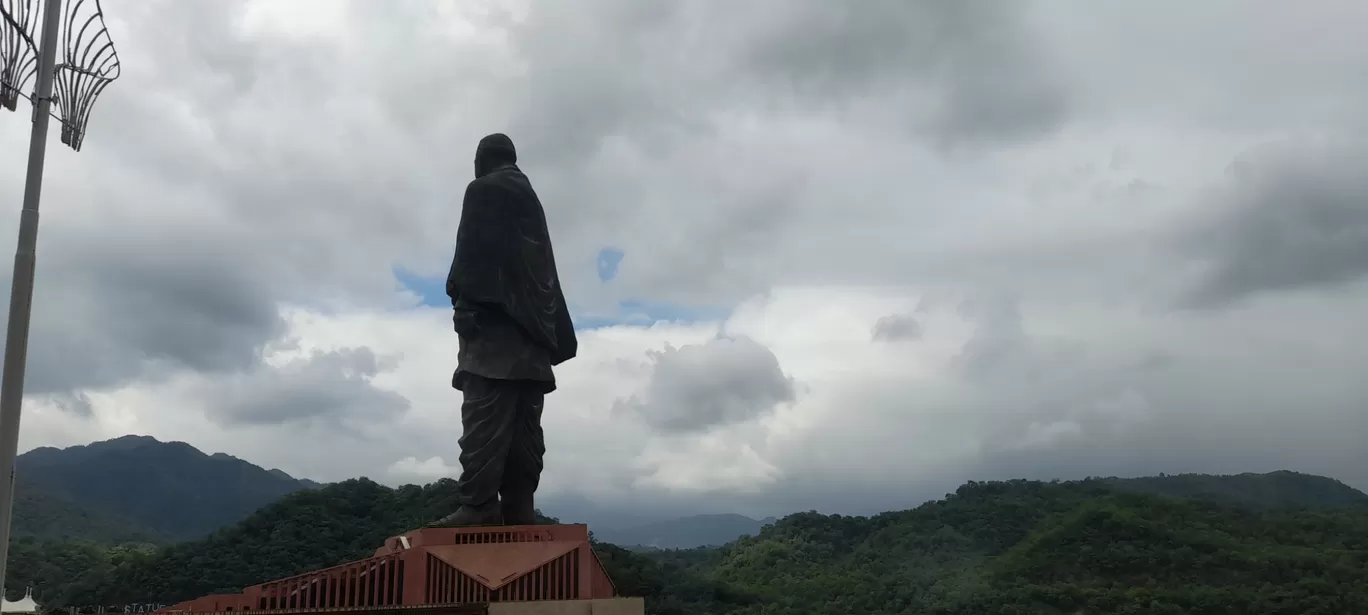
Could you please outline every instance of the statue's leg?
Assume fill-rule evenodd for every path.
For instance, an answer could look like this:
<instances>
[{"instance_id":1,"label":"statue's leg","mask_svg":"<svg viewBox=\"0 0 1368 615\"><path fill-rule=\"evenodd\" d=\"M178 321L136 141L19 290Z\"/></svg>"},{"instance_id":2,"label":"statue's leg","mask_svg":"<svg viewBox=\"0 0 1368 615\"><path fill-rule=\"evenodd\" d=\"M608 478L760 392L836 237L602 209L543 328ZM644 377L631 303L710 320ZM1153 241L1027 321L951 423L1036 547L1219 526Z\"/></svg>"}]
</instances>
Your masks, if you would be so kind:
<instances>
[{"instance_id":1,"label":"statue's leg","mask_svg":"<svg viewBox=\"0 0 1368 615\"><path fill-rule=\"evenodd\" d=\"M517 417L513 425L513 436L500 489L503 519L506 525L532 525L536 523L534 498L544 465L545 443L541 422L545 396L537 387L537 383L530 383L520 393L516 411Z\"/></svg>"},{"instance_id":2,"label":"statue's leg","mask_svg":"<svg viewBox=\"0 0 1368 615\"><path fill-rule=\"evenodd\" d=\"M459 440L462 473L457 486L460 509L437 523L448 526L471 525L498 525L502 523L498 495L503 479L507 457L515 436L518 402L522 388L517 381L498 380L467 374L463 388L464 400L461 409L463 432Z\"/></svg>"}]
</instances>

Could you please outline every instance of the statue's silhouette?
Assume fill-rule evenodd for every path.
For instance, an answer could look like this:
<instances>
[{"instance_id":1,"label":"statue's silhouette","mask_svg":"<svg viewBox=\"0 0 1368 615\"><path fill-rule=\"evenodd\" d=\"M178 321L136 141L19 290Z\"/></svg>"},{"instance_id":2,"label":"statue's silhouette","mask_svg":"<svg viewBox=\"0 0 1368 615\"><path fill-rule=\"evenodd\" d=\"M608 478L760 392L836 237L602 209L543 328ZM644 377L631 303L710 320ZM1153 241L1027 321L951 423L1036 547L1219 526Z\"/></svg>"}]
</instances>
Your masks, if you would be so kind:
<instances>
[{"instance_id":1,"label":"statue's silhouette","mask_svg":"<svg viewBox=\"0 0 1368 615\"><path fill-rule=\"evenodd\" d=\"M560 284L543 208L526 175L519 168L513 142L503 134L491 134L480 141L475 154L475 179L466 187L454 258L445 287L454 307L453 323L459 339L458 365L451 385L463 392L459 490L460 508L437 523L441 525L518 525L535 523L534 496L542 471L545 446L541 424L544 396L556 388L552 367L576 356L577 341Z\"/></svg>"}]
</instances>

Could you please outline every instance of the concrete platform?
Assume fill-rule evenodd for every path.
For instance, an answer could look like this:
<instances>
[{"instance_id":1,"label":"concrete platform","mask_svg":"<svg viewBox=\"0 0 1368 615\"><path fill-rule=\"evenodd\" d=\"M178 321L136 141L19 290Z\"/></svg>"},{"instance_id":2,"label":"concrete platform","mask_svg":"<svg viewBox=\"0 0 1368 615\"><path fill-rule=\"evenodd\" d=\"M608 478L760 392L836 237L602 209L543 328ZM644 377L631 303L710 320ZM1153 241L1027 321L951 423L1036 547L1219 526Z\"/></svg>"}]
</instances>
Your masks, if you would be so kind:
<instances>
[{"instance_id":1,"label":"concrete platform","mask_svg":"<svg viewBox=\"0 0 1368 615\"><path fill-rule=\"evenodd\" d=\"M580 523L563 525L450 528L422 528L391 537L368 558L247 587L241 593L209 595L161 609L157 613L228 613L307 612L380 613L412 609L441 611L442 615L456 615L475 605L499 605L497 613L522 612L551 615L588 613L629 615L643 612L639 599L619 599L616 589L590 544L588 528Z\"/></svg>"},{"instance_id":2,"label":"concrete platform","mask_svg":"<svg viewBox=\"0 0 1368 615\"><path fill-rule=\"evenodd\" d=\"M619 597L619 598L553 601L489 603L488 607L488 615L644 615L644 599L637 597Z\"/></svg>"}]
</instances>

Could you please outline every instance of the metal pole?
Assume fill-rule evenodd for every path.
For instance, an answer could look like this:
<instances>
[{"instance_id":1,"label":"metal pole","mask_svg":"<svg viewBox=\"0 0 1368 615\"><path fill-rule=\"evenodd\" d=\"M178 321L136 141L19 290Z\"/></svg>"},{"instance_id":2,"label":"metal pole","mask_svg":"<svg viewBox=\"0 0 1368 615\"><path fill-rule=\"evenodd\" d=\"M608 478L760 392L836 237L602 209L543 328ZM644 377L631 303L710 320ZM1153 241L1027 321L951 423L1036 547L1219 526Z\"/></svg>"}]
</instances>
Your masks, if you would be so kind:
<instances>
[{"instance_id":1,"label":"metal pole","mask_svg":"<svg viewBox=\"0 0 1368 615\"><path fill-rule=\"evenodd\" d=\"M46 0L36 83L36 94L32 102L34 114L27 171L13 273L3 370L0 374L0 595L3 595L14 497L14 469L17 452L26 363L27 344L30 326L40 200L55 67L57 41L63 0Z\"/></svg>"}]
</instances>

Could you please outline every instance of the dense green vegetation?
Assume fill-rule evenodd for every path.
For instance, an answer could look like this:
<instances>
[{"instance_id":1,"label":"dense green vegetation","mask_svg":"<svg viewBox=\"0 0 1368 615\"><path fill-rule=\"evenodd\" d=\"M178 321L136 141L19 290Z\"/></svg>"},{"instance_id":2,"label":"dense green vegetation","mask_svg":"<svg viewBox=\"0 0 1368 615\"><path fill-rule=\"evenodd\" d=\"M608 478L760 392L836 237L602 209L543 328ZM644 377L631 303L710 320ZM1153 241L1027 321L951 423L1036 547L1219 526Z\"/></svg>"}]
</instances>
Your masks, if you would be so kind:
<instances>
[{"instance_id":1,"label":"dense green vegetation","mask_svg":"<svg viewBox=\"0 0 1368 615\"><path fill-rule=\"evenodd\" d=\"M445 480L423 487L414 486L392 489L362 478L320 489L296 493L268 506L239 523L202 540L173 545L145 557L130 559L125 567L113 569L101 584L96 585L80 597L87 604L169 603L210 593L236 590L249 585L369 556L387 538L449 513L456 507L454 481Z\"/></svg>"},{"instance_id":2,"label":"dense green vegetation","mask_svg":"<svg viewBox=\"0 0 1368 615\"><path fill-rule=\"evenodd\" d=\"M729 582L756 595L753 604L715 612L746 613L1368 613L1368 510L1256 511L1203 502L1113 492L1099 484L1047 484L1017 480L1009 483L970 483L949 498L908 511L861 519L810 514L790 516L753 538L745 538L698 563L680 562L685 571Z\"/></svg>"},{"instance_id":3,"label":"dense green vegetation","mask_svg":"<svg viewBox=\"0 0 1368 615\"><path fill-rule=\"evenodd\" d=\"M912 510L862 518L803 513L786 517L759 534L721 548L618 555L612 563L614 578L634 585L657 614L716 613L720 614L977 613L1205 613L1284 614L1368 612L1368 509L1353 507L1334 509L1315 504L1324 494L1313 493L1307 502L1286 501L1282 509L1251 507L1124 492L1107 479L1069 483L1011 482L969 483L944 499Z\"/></svg>"},{"instance_id":4,"label":"dense green vegetation","mask_svg":"<svg viewBox=\"0 0 1368 615\"><path fill-rule=\"evenodd\" d=\"M98 593L116 570L122 570L148 559L156 552L156 547L149 544L129 544L112 547L81 541L41 541L31 538L23 538L11 542L6 587L7 598L15 599L23 595L25 587L33 587L38 600L45 608L91 604L89 597Z\"/></svg>"},{"instance_id":5,"label":"dense green vegetation","mask_svg":"<svg viewBox=\"0 0 1368 615\"><path fill-rule=\"evenodd\" d=\"M126 542L166 543L170 540L165 534L109 510L87 504L43 488L21 476L16 480L12 527L16 537L63 541L81 540L105 544L118 544Z\"/></svg>"},{"instance_id":6,"label":"dense green vegetation","mask_svg":"<svg viewBox=\"0 0 1368 615\"><path fill-rule=\"evenodd\" d=\"M968 483L946 498L911 510L861 517L803 513L787 516L755 535L721 547L639 553L604 543L595 547L623 594L647 596L649 612L663 615L792 615L1030 613L1154 613L1337 614L1368 612L1368 507L1327 505L1325 491L1311 488L1297 498L1239 506L1220 496L1208 501L1141 493L1107 478L1069 483L1023 481ZM34 584L46 605L168 602L239 587L369 555L384 538L445 514L455 504L452 481L393 489L362 479L292 495L203 540L156 549L148 546L107 549L88 544L19 542L8 588ZM1221 477L1206 477L1211 482L1197 494L1212 492Z\"/></svg>"},{"instance_id":7,"label":"dense green vegetation","mask_svg":"<svg viewBox=\"0 0 1368 615\"><path fill-rule=\"evenodd\" d=\"M1327 508L1351 506L1368 506L1368 495L1331 478L1288 471L1277 471L1263 474L1249 473L1219 476L1200 474L1163 475L1155 477L1097 479L1127 491L1269 508Z\"/></svg>"},{"instance_id":8,"label":"dense green vegetation","mask_svg":"<svg viewBox=\"0 0 1368 615\"><path fill-rule=\"evenodd\" d=\"M198 538L236 522L285 495L316 486L313 482L297 480L278 470L268 470L225 454L208 455L183 442L161 442L147 436L128 436L64 449L38 448L17 457L17 475L23 479L29 499L16 502L16 529L18 534L50 539L80 538L105 542L124 540L184 540ZM51 501L75 502L80 514L55 512ZM82 532L91 522L104 527L101 531Z\"/></svg>"}]
</instances>

